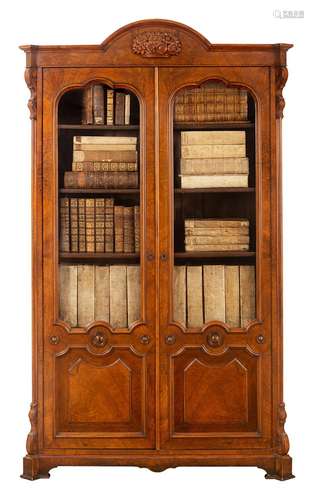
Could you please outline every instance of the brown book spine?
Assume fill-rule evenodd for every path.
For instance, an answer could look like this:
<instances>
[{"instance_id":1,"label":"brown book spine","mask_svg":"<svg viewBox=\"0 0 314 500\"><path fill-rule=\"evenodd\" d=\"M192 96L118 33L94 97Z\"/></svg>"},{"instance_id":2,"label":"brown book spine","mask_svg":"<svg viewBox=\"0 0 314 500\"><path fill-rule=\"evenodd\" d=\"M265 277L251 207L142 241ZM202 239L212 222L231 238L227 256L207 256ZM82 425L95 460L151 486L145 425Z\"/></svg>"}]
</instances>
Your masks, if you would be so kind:
<instances>
[{"instance_id":1,"label":"brown book spine","mask_svg":"<svg viewBox=\"0 0 314 500\"><path fill-rule=\"evenodd\" d=\"M133 172L137 171L137 162L108 162L85 161L81 162L72 162L72 171L78 172L82 171L86 172L90 172L103 171L110 172L133 171Z\"/></svg>"},{"instance_id":2,"label":"brown book spine","mask_svg":"<svg viewBox=\"0 0 314 500\"><path fill-rule=\"evenodd\" d=\"M78 215L79 237L79 252L86 252L86 228L85 207L85 199L79 199L78 202Z\"/></svg>"},{"instance_id":3,"label":"brown book spine","mask_svg":"<svg viewBox=\"0 0 314 500\"><path fill-rule=\"evenodd\" d=\"M70 221L69 202L69 198L64 197L60 199L60 248L61 252L70 252Z\"/></svg>"},{"instance_id":4,"label":"brown book spine","mask_svg":"<svg viewBox=\"0 0 314 500\"><path fill-rule=\"evenodd\" d=\"M114 250L114 226L113 228L114 222L114 202L113 198L106 198L105 201L105 252L113 252Z\"/></svg>"},{"instance_id":5,"label":"brown book spine","mask_svg":"<svg viewBox=\"0 0 314 500\"><path fill-rule=\"evenodd\" d=\"M109 145L109 149L105 148L105 149L79 150L73 150L73 162L89 161L93 161L100 162L98 161L111 162L137 162L137 151L134 149L115 149L114 145Z\"/></svg>"},{"instance_id":6,"label":"brown book spine","mask_svg":"<svg viewBox=\"0 0 314 500\"><path fill-rule=\"evenodd\" d=\"M95 203L95 252L105 252L105 200L102 198L96 198Z\"/></svg>"},{"instance_id":7,"label":"brown book spine","mask_svg":"<svg viewBox=\"0 0 314 500\"><path fill-rule=\"evenodd\" d=\"M125 114L124 123L127 125L131 124L130 123L130 108L131 98L130 94L126 94L125 97Z\"/></svg>"},{"instance_id":8,"label":"brown book spine","mask_svg":"<svg viewBox=\"0 0 314 500\"><path fill-rule=\"evenodd\" d=\"M71 172L69 171L64 173L64 188L112 188L116 189L121 188L138 188L138 176L137 172Z\"/></svg>"},{"instance_id":9,"label":"brown book spine","mask_svg":"<svg viewBox=\"0 0 314 500\"><path fill-rule=\"evenodd\" d=\"M124 207L124 213L123 222L124 232L123 230L124 236L124 252L127 253L133 253L134 251L134 207Z\"/></svg>"},{"instance_id":10,"label":"brown book spine","mask_svg":"<svg viewBox=\"0 0 314 500\"><path fill-rule=\"evenodd\" d=\"M118 125L123 125L125 121L125 94L118 92L116 92L115 97L115 124Z\"/></svg>"},{"instance_id":11,"label":"brown book spine","mask_svg":"<svg viewBox=\"0 0 314 500\"><path fill-rule=\"evenodd\" d=\"M123 237L124 222L123 224L124 218L124 207L122 206L114 206L114 224L115 246L115 252L123 253L124 249Z\"/></svg>"},{"instance_id":12,"label":"brown book spine","mask_svg":"<svg viewBox=\"0 0 314 500\"><path fill-rule=\"evenodd\" d=\"M70 201L70 213L71 235L71 252L78 252L78 202L77 198L71 198Z\"/></svg>"},{"instance_id":13,"label":"brown book spine","mask_svg":"<svg viewBox=\"0 0 314 500\"><path fill-rule=\"evenodd\" d=\"M106 117L107 125L113 125L113 121L114 115L113 117L114 107L114 90L112 89L107 89L106 104L106 112L107 110Z\"/></svg>"},{"instance_id":14,"label":"brown book spine","mask_svg":"<svg viewBox=\"0 0 314 500\"><path fill-rule=\"evenodd\" d=\"M94 123L97 124L104 124L104 89L102 85L93 85L93 113Z\"/></svg>"},{"instance_id":15,"label":"brown book spine","mask_svg":"<svg viewBox=\"0 0 314 500\"><path fill-rule=\"evenodd\" d=\"M83 104L82 123L85 124L93 124L93 88L94 87L90 86L84 89L83 98Z\"/></svg>"},{"instance_id":16,"label":"brown book spine","mask_svg":"<svg viewBox=\"0 0 314 500\"><path fill-rule=\"evenodd\" d=\"M89 252L95 252L95 199L86 199L86 234L86 251Z\"/></svg>"},{"instance_id":17,"label":"brown book spine","mask_svg":"<svg viewBox=\"0 0 314 500\"><path fill-rule=\"evenodd\" d=\"M140 252L140 207L138 206L134 206L134 250L137 254L138 253Z\"/></svg>"}]
</instances>

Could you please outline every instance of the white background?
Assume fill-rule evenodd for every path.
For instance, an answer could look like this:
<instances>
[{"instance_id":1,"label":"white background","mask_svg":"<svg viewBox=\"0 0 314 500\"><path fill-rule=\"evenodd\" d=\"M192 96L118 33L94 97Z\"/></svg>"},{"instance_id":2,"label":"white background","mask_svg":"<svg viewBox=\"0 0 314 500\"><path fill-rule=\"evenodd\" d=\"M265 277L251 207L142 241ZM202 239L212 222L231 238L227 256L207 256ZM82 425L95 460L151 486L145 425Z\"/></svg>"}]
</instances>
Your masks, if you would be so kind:
<instances>
[{"instance_id":1,"label":"white background","mask_svg":"<svg viewBox=\"0 0 314 500\"><path fill-rule=\"evenodd\" d=\"M122 499L199 498L223 498L241 495L242 499L313 498L312 472L313 448L313 320L314 303L313 280L314 227L313 156L314 135L313 126L313 9L310 2L276 0L259 2L236 0L232 1L170 0L147 1L103 0L12 1L2 2L0 14L1 59L0 142L1 229L0 262L1 352L0 356L1 412L0 441L1 445L0 486L3 499L19 498L28 499L74 497L78 500L88 496ZM52 470L51 479L28 482L19 478L29 425L27 416L31 395L31 305L30 238L30 121L26 105L29 94L23 78L25 55L17 47L22 44L98 44L118 28L130 22L146 18L165 18L179 21L189 25L201 33L213 43L292 43L296 46L288 52L289 79L284 91L286 102L283 125L284 239L285 375L285 398L288 415L286 429L289 435L296 479L282 483L263 480L263 471L256 468L185 468L171 469L159 474L137 468L58 468ZM305 19L279 19L272 16L275 9L304 10Z\"/></svg>"}]
</instances>

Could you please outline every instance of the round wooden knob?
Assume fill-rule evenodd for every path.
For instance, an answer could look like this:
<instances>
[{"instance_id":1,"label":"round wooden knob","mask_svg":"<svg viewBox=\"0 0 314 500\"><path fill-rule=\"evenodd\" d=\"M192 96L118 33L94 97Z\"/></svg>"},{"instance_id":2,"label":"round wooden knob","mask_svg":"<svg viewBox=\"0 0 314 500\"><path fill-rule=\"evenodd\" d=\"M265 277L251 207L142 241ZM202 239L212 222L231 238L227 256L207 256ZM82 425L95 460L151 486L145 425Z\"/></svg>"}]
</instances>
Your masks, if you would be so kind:
<instances>
[{"instance_id":1,"label":"round wooden knob","mask_svg":"<svg viewBox=\"0 0 314 500\"><path fill-rule=\"evenodd\" d=\"M94 335L91 341L94 346L97 347L101 347L105 345L107 341L104 335L98 333Z\"/></svg>"},{"instance_id":2,"label":"round wooden knob","mask_svg":"<svg viewBox=\"0 0 314 500\"><path fill-rule=\"evenodd\" d=\"M217 332L213 332L208 334L207 339L208 344L212 347L218 347L222 345L223 341L223 339L220 333Z\"/></svg>"},{"instance_id":3,"label":"round wooden knob","mask_svg":"<svg viewBox=\"0 0 314 500\"><path fill-rule=\"evenodd\" d=\"M171 345L175 344L176 340L176 336L174 335L169 335L165 337L165 342L167 345Z\"/></svg>"}]
</instances>

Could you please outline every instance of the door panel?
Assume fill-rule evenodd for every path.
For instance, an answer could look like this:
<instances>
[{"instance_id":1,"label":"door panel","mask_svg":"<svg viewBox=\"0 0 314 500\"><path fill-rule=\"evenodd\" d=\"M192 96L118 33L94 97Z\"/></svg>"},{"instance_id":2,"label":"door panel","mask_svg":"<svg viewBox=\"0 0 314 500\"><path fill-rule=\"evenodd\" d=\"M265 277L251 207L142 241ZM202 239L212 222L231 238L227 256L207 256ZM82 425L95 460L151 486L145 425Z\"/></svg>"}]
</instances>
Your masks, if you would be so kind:
<instances>
[{"instance_id":1,"label":"door panel","mask_svg":"<svg viewBox=\"0 0 314 500\"><path fill-rule=\"evenodd\" d=\"M156 295L155 272L155 261L145 256L155 254L155 211L154 146L154 82L152 69L130 69L94 68L92 83L88 69L65 70L59 69L44 69L43 143L44 147L43 169L44 231L44 342L43 431L45 448L135 449L153 448L155 441L155 302L147 299ZM79 189L75 193L63 185L64 173L72 170L72 155L76 136L137 137L137 156L140 167L139 190L105 190L101 193ZM82 199L86 205L84 215L87 221L89 200L93 202L92 215L95 219L95 243L107 244L97 237L97 218L107 199L111 200L111 229L113 222L113 205L129 207L140 205L140 249L125 252L95 248L93 252L86 249L73 251L77 242L70 240L70 251L63 247L62 230L63 204L58 212L58 197L70 200L70 210L79 210L79 203ZM137 97L140 106L135 107L131 97L131 110L138 114L138 122L125 127L80 126L81 104L78 96L91 83L102 84L105 88L128 92ZM98 158L97 144L77 147L78 151L91 151ZM57 111L60 98L67 104L59 115L60 125ZM70 218L72 237L77 227ZM91 227L86 223L86 231Z\"/></svg>"},{"instance_id":2,"label":"door panel","mask_svg":"<svg viewBox=\"0 0 314 500\"><path fill-rule=\"evenodd\" d=\"M269 220L270 180L268 139L269 129L269 87L268 70L263 68L214 68L160 68L159 73L159 113L163 120L159 127L160 143L159 193L160 261L160 289L165 291L160 297L160 321L161 447L175 449L263 448L270 445L271 433L271 351L270 253ZM247 122L243 126L245 141L245 153L249 160L249 171L247 189L194 189L182 188L180 177L181 154L193 157L195 145L182 147L182 141L187 139L186 131L219 131L228 130L241 131L241 124L225 126L220 123L178 123L183 116L173 111L174 95L184 88L201 88L210 80L222 82L230 88L234 85L249 89L251 95ZM197 226L185 221L194 219L249 220L249 230L240 234L238 242L250 242L249 248L237 251L196 251L202 225L194 232L186 228ZM224 301L216 315L212 311L218 296L212 290L220 279L218 289L224 293ZM202 241L215 243L212 229L209 236L201 236ZM194 110L188 95L186 109ZM226 229L221 241L228 240L227 233ZM207 143L204 149L211 150Z\"/></svg>"}]
</instances>

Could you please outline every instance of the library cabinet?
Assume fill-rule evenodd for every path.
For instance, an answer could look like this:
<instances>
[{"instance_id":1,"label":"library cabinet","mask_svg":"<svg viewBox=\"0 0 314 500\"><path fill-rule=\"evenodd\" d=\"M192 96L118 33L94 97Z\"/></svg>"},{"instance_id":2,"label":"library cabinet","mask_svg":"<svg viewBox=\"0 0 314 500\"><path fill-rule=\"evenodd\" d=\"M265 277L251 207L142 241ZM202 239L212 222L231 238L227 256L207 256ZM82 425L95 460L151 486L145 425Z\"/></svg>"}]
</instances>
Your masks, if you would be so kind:
<instances>
[{"instance_id":1,"label":"library cabinet","mask_svg":"<svg viewBox=\"0 0 314 500\"><path fill-rule=\"evenodd\" d=\"M288 438L284 428L286 417L283 395L282 346L281 154L281 123L284 105L282 90L287 79L286 52L292 45L234 45L212 44L190 27L173 21L147 20L124 26L99 45L77 46L21 46L26 54L25 79L31 93L29 104L32 132L33 288L33 378L29 433L22 477L30 480L49 476L49 470L60 465L134 465L160 471L170 467L207 465L256 466L265 469L267 478L284 479L293 478Z\"/></svg>"}]
</instances>

